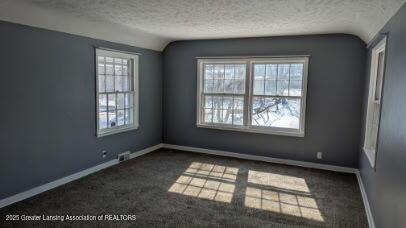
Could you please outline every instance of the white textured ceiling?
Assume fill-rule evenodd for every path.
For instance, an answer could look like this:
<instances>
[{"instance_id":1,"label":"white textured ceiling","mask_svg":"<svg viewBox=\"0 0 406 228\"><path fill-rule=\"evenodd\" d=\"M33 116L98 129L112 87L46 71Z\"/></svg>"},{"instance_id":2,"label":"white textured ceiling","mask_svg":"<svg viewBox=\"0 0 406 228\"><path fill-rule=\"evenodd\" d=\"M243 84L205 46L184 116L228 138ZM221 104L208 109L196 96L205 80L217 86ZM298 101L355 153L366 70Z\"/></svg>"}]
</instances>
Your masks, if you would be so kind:
<instances>
[{"instance_id":1,"label":"white textured ceiling","mask_svg":"<svg viewBox=\"0 0 406 228\"><path fill-rule=\"evenodd\" d=\"M366 42L370 41L379 30L402 5L406 0L116 0L0 0L8 3L7 7L19 7L13 11L3 10L2 14L6 13L6 19L20 23L58 30L65 30L70 33L85 35L88 29L89 36L148 48L160 51L169 42L174 40L269 36L315 34L342 33L357 35ZM43 20L38 19L38 14L42 14ZM10 14L24 14L19 16ZM29 7L29 11L23 9ZM28 22L24 22L24 16Z\"/></svg>"}]
</instances>

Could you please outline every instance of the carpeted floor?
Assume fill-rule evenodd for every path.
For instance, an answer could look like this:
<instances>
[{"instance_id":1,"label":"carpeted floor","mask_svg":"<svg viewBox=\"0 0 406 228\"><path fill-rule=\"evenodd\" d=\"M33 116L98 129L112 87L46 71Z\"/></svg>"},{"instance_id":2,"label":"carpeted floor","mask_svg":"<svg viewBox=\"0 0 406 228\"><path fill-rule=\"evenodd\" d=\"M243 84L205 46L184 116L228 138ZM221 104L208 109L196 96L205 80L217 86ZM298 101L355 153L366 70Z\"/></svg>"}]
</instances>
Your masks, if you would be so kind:
<instances>
[{"instance_id":1,"label":"carpeted floor","mask_svg":"<svg viewBox=\"0 0 406 228\"><path fill-rule=\"evenodd\" d=\"M7 207L0 209L0 227L27 226L50 227L61 226L142 227L336 227L345 228L368 227L363 203L355 175L261 162L161 149L161 150L133 159ZM137 220L127 221L63 221L21 221L21 215L135 215ZM4 221L5 215L20 215L20 221Z\"/></svg>"}]
</instances>

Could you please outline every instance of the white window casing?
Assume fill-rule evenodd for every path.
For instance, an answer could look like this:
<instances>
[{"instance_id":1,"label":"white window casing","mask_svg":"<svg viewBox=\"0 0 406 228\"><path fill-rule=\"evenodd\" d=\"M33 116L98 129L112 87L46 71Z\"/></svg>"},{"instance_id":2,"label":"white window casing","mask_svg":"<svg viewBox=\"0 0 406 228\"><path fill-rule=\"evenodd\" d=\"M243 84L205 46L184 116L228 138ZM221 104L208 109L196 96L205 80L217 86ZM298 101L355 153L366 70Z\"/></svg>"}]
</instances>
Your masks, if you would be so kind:
<instances>
[{"instance_id":1,"label":"white window casing","mask_svg":"<svg viewBox=\"0 0 406 228\"><path fill-rule=\"evenodd\" d=\"M96 48L96 96L97 136L99 137L137 129L139 125L139 91L138 80L139 56L136 54L127 53L108 49Z\"/></svg>"},{"instance_id":2,"label":"white window casing","mask_svg":"<svg viewBox=\"0 0 406 228\"><path fill-rule=\"evenodd\" d=\"M386 38L383 38L372 50L371 56L370 75L369 90L368 97L367 114L365 128L365 133L364 144L363 149L369 161L372 168L375 168L377 150L378 136L380 121L382 91L384 77L385 63Z\"/></svg>"},{"instance_id":3,"label":"white window casing","mask_svg":"<svg viewBox=\"0 0 406 228\"><path fill-rule=\"evenodd\" d=\"M308 56L292 57L250 57L232 58L224 57L198 58L197 63L197 127L258 133L305 137L305 119L308 65L309 60Z\"/></svg>"}]
</instances>

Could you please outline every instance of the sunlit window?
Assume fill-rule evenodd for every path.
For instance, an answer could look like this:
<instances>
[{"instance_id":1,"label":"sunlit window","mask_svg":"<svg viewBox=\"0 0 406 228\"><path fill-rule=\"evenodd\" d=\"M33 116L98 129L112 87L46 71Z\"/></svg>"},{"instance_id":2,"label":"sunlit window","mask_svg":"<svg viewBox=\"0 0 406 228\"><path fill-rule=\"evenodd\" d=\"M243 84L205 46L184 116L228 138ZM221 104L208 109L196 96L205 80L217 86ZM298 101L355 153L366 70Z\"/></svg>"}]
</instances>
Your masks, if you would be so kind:
<instances>
[{"instance_id":1,"label":"sunlit window","mask_svg":"<svg viewBox=\"0 0 406 228\"><path fill-rule=\"evenodd\" d=\"M264 133L300 136L304 136L304 121L308 57L297 58L293 58L241 59L198 59L198 111L197 126L203 127Z\"/></svg>"},{"instance_id":2,"label":"sunlit window","mask_svg":"<svg viewBox=\"0 0 406 228\"><path fill-rule=\"evenodd\" d=\"M120 52L96 49L97 95L97 135L102 136L135 129L138 127L138 69L138 57L139 56Z\"/></svg>"}]
</instances>

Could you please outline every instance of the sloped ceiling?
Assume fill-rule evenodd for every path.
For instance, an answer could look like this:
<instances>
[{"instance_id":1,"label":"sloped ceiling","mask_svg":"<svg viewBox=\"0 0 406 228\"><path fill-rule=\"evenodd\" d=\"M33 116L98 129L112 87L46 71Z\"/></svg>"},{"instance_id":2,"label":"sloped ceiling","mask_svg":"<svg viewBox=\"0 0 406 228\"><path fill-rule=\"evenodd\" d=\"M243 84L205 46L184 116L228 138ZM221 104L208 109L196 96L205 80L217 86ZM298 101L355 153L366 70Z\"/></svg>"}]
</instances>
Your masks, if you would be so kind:
<instances>
[{"instance_id":1,"label":"sloped ceiling","mask_svg":"<svg viewBox=\"0 0 406 228\"><path fill-rule=\"evenodd\" d=\"M379 30L396 12L402 6L406 0L122 0L118 1L108 0L0 0L0 20L8 21L106 40L157 50L161 50L170 42L176 40L247 37L293 35L341 33L357 35L366 42L370 41Z\"/></svg>"}]
</instances>

